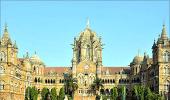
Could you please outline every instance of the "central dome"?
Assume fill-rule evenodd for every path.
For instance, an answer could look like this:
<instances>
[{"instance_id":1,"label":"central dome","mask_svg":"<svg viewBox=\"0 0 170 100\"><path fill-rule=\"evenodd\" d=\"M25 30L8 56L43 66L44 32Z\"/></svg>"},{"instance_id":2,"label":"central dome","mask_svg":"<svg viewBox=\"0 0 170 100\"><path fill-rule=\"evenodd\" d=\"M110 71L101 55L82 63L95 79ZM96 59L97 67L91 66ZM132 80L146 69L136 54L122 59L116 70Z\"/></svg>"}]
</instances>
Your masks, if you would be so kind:
<instances>
[{"instance_id":1,"label":"central dome","mask_svg":"<svg viewBox=\"0 0 170 100\"><path fill-rule=\"evenodd\" d=\"M138 63L138 64L142 62L143 61L143 57L141 56L135 56L133 60L134 63Z\"/></svg>"},{"instance_id":2,"label":"central dome","mask_svg":"<svg viewBox=\"0 0 170 100\"><path fill-rule=\"evenodd\" d=\"M35 54L29 59L33 62L43 63L39 56Z\"/></svg>"}]
</instances>

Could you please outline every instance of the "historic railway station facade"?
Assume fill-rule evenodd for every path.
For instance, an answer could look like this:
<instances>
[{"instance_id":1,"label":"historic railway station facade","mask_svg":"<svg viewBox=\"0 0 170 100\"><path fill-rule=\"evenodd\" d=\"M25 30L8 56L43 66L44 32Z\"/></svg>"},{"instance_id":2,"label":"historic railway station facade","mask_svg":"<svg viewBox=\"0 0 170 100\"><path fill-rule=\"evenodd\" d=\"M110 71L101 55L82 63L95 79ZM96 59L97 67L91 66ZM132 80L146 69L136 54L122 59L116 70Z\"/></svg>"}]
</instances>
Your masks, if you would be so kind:
<instances>
[{"instance_id":1,"label":"historic railway station facade","mask_svg":"<svg viewBox=\"0 0 170 100\"><path fill-rule=\"evenodd\" d=\"M16 42L12 42L6 25L4 30L3 37L0 37L0 100L24 100L25 90L28 86L35 86L40 92L44 86L50 89L54 87L57 89L57 93L64 85L64 74L72 73L74 77L78 80L77 85L78 83L78 89L74 95L78 97L87 96L92 96L89 91L90 91L90 86L93 82L97 76L102 79L104 87L104 91L109 92L113 86L119 87L123 85L126 86L129 92L135 84L141 84L149 87L154 91L161 94L165 94L169 92L170 88L170 39L167 35L165 25L164 25L161 33L157 40L153 42L152 51L152 57L149 57L146 53L142 56L137 55L130 64L130 68L129 66L116 67L118 66L104 66L102 63L102 44L101 37L98 37L96 33L92 31L88 23L86 27L82 33L81 31L79 36L74 38L73 47L73 56L71 60L72 64L72 67L64 66L60 66L52 67L46 66L36 53L30 57L27 53L24 58L20 58L17 56L19 48L17 46Z\"/></svg>"}]
</instances>

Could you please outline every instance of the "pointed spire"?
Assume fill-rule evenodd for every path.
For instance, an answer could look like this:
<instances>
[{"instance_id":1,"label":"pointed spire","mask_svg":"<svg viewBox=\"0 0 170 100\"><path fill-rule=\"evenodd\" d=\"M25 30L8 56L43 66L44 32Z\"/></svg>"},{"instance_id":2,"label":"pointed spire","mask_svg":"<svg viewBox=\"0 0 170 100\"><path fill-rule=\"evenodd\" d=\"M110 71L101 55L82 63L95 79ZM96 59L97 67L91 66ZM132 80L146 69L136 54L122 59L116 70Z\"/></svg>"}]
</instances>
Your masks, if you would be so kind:
<instances>
[{"instance_id":1,"label":"pointed spire","mask_svg":"<svg viewBox=\"0 0 170 100\"><path fill-rule=\"evenodd\" d=\"M15 40L13 47L14 45L14 48L18 49L18 47L16 43L16 42Z\"/></svg>"},{"instance_id":2,"label":"pointed spire","mask_svg":"<svg viewBox=\"0 0 170 100\"><path fill-rule=\"evenodd\" d=\"M7 43L12 44L12 42L9 35L8 31L8 27L6 22L5 24L5 27L3 36L2 37L2 41L5 45L6 43L9 44Z\"/></svg>"},{"instance_id":3,"label":"pointed spire","mask_svg":"<svg viewBox=\"0 0 170 100\"><path fill-rule=\"evenodd\" d=\"M88 17L87 19L86 28L90 28L90 22Z\"/></svg>"},{"instance_id":4,"label":"pointed spire","mask_svg":"<svg viewBox=\"0 0 170 100\"><path fill-rule=\"evenodd\" d=\"M163 30L162 28L161 38L163 39L167 39L168 37L167 36L165 24L163 24Z\"/></svg>"},{"instance_id":5,"label":"pointed spire","mask_svg":"<svg viewBox=\"0 0 170 100\"><path fill-rule=\"evenodd\" d=\"M8 37L9 39L8 28L7 23L5 23L5 25L3 37Z\"/></svg>"},{"instance_id":6,"label":"pointed spire","mask_svg":"<svg viewBox=\"0 0 170 100\"><path fill-rule=\"evenodd\" d=\"M4 33L8 33L8 27L6 22L5 25Z\"/></svg>"},{"instance_id":7,"label":"pointed spire","mask_svg":"<svg viewBox=\"0 0 170 100\"><path fill-rule=\"evenodd\" d=\"M29 54L30 53L26 52L26 58L29 58Z\"/></svg>"},{"instance_id":8,"label":"pointed spire","mask_svg":"<svg viewBox=\"0 0 170 100\"><path fill-rule=\"evenodd\" d=\"M156 46L156 40L154 38L154 42L152 48L153 50Z\"/></svg>"},{"instance_id":9,"label":"pointed spire","mask_svg":"<svg viewBox=\"0 0 170 100\"><path fill-rule=\"evenodd\" d=\"M147 56L146 50L144 53L144 56Z\"/></svg>"},{"instance_id":10,"label":"pointed spire","mask_svg":"<svg viewBox=\"0 0 170 100\"><path fill-rule=\"evenodd\" d=\"M37 55L37 52L35 50L34 54Z\"/></svg>"}]
</instances>

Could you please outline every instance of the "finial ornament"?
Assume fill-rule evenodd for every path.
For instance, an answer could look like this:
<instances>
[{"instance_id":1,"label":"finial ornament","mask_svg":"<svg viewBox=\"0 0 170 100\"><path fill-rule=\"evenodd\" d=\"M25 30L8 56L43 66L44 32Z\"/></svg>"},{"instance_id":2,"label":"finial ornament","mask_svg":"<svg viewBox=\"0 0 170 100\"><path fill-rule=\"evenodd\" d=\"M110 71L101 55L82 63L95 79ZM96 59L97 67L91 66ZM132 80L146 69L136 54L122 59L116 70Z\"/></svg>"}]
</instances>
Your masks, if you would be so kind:
<instances>
[{"instance_id":1,"label":"finial ornament","mask_svg":"<svg viewBox=\"0 0 170 100\"><path fill-rule=\"evenodd\" d=\"M138 56L140 56L140 49L138 49Z\"/></svg>"},{"instance_id":2,"label":"finial ornament","mask_svg":"<svg viewBox=\"0 0 170 100\"><path fill-rule=\"evenodd\" d=\"M8 26L6 22L5 25L5 30L3 31L7 32L8 28Z\"/></svg>"},{"instance_id":3,"label":"finial ornament","mask_svg":"<svg viewBox=\"0 0 170 100\"><path fill-rule=\"evenodd\" d=\"M147 52L146 54L146 50L144 53L144 56L146 56Z\"/></svg>"},{"instance_id":4,"label":"finial ornament","mask_svg":"<svg viewBox=\"0 0 170 100\"><path fill-rule=\"evenodd\" d=\"M26 54L26 58L29 58L29 52L27 50Z\"/></svg>"},{"instance_id":5,"label":"finial ornament","mask_svg":"<svg viewBox=\"0 0 170 100\"><path fill-rule=\"evenodd\" d=\"M163 23L163 28L165 28L165 23Z\"/></svg>"},{"instance_id":6,"label":"finial ornament","mask_svg":"<svg viewBox=\"0 0 170 100\"><path fill-rule=\"evenodd\" d=\"M165 20L163 20L163 28L165 25Z\"/></svg>"},{"instance_id":7,"label":"finial ornament","mask_svg":"<svg viewBox=\"0 0 170 100\"><path fill-rule=\"evenodd\" d=\"M90 22L88 17L87 20L87 28L90 28Z\"/></svg>"}]
</instances>

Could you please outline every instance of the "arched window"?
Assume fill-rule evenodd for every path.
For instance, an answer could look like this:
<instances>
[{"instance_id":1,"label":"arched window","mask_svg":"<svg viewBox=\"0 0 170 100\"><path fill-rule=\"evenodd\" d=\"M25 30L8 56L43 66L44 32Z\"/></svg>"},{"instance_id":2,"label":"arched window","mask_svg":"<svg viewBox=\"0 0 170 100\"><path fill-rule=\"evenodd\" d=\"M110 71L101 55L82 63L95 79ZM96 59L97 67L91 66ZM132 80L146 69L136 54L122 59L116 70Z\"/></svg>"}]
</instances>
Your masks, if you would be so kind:
<instances>
[{"instance_id":1,"label":"arched window","mask_svg":"<svg viewBox=\"0 0 170 100\"><path fill-rule=\"evenodd\" d=\"M90 85L92 83L91 79L92 81L92 77L90 75L89 80Z\"/></svg>"},{"instance_id":2,"label":"arched window","mask_svg":"<svg viewBox=\"0 0 170 100\"><path fill-rule=\"evenodd\" d=\"M104 79L102 79L102 83L104 84Z\"/></svg>"},{"instance_id":3,"label":"arched window","mask_svg":"<svg viewBox=\"0 0 170 100\"><path fill-rule=\"evenodd\" d=\"M84 78L85 77L81 76L81 79L80 83L83 84L84 80Z\"/></svg>"},{"instance_id":4,"label":"arched window","mask_svg":"<svg viewBox=\"0 0 170 100\"><path fill-rule=\"evenodd\" d=\"M88 44L86 50L86 55L87 59L90 59L90 46Z\"/></svg>"},{"instance_id":5,"label":"arched window","mask_svg":"<svg viewBox=\"0 0 170 100\"><path fill-rule=\"evenodd\" d=\"M115 82L114 78L112 82L115 83Z\"/></svg>"},{"instance_id":6,"label":"arched window","mask_svg":"<svg viewBox=\"0 0 170 100\"><path fill-rule=\"evenodd\" d=\"M40 82L40 78L38 78L38 82Z\"/></svg>"},{"instance_id":7,"label":"arched window","mask_svg":"<svg viewBox=\"0 0 170 100\"><path fill-rule=\"evenodd\" d=\"M5 62L6 60L6 56L5 52L0 52L0 62Z\"/></svg>"},{"instance_id":8,"label":"arched window","mask_svg":"<svg viewBox=\"0 0 170 100\"><path fill-rule=\"evenodd\" d=\"M138 72L138 68L136 66L136 75Z\"/></svg>"},{"instance_id":9,"label":"arched window","mask_svg":"<svg viewBox=\"0 0 170 100\"><path fill-rule=\"evenodd\" d=\"M164 72L163 70L164 74L168 75L169 73L170 75L170 69L168 65L167 64L164 68Z\"/></svg>"},{"instance_id":10,"label":"arched window","mask_svg":"<svg viewBox=\"0 0 170 100\"><path fill-rule=\"evenodd\" d=\"M105 83L107 83L107 80L105 78Z\"/></svg>"},{"instance_id":11,"label":"arched window","mask_svg":"<svg viewBox=\"0 0 170 100\"><path fill-rule=\"evenodd\" d=\"M34 81L37 82L37 78L36 77Z\"/></svg>"},{"instance_id":12,"label":"arched window","mask_svg":"<svg viewBox=\"0 0 170 100\"><path fill-rule=\"evenodd\" d=\"M53 83L55 83L55 79L53 79Z\"/></svg>"},{"instance_id":13,"label":"arched window","mask_svg":"<svg viewBox=\"0 0 170 100\"><path fill-rule=\"evenodd\" d=\"M170 61L170 52L168 55L168 61Z\"/></svg>"},{"instance_id":14,"label":"arched window","mask_svg":"<svg viewBox=\"0 0 170 100\"><path fill-rule=\"evenodd\" d=\"M4 73L4 69L3 66L0 66L0 74L3 74Z\"/></svg>"},{"instance_id":15,"label":"arched window","mask_svg":"<svg viewBox=\"0 0 170 100\"><path fill-rule=\"evenodd\" d=\"M4 90L4 82L2 81L0 81L0 90Z\"/></svg>"},{"instance_id":16,"label":"arched window","mask_svg":"<svg viewBox=\"0 0 170 100\"><path fill-rule=\"evenodd\" d=\"M36 74L38 74L39 70L38 65L36 68Z\"/></svg>"},{"instance_id":17,"label":"arched window","mask_svg":"<svg viewBox=\"0 0 170 100\"><path fill-rule=\"evenodd\" d=\"M110 78L110 83L113 83L111 79Z\"/></svg>"},{"instance_id":18,"label":"arched window","mask_svg":"<svg viewBox=\"0 0 170 100\"><path fill-rule=\"evenodd\" d=\"M163 61L167 62L170 61L170 53L166 51L165 53L164 51L163 57Z\"/></svg>"},{"instance_id":19,"label":"arched window","mask_svg":"<svg viewBox=\"0 0 170 100\"><path fill-rule=\"evenodd\" d=\"M170 90L170 82L168 81L166 81L164 85L164 91L169 92Z\"/></svg>"}]
</instances>

